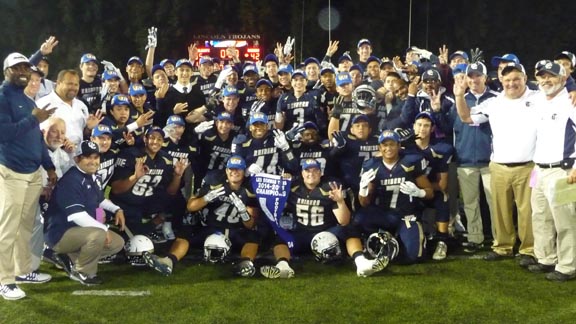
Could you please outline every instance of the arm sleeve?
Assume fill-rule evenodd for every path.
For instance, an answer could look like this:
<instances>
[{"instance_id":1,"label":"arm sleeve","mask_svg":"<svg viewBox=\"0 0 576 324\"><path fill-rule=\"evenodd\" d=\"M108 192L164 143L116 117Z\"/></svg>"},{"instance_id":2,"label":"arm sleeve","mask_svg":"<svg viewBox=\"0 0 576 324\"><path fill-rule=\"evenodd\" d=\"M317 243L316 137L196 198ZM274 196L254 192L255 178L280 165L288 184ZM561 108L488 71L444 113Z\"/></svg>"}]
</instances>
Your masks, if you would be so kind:
<instances>
[{"instance_id":1,"label":"arm sleeve","mask_svg":"<svg viewBox=\"0 0 576 324\"><path fill-rule=\"evenodd\" d=\"M105 210L110 212L115 213L119 210L121 209L121 208L108 199L104 199L100 204L99 206Z\"/></svg>"},{"instance_id":2,"label":"arm sleeve","mask_svg":"<svg viewBox=\"0 0 576 324\"><path fill-rule=\"evenodd\" d=\"M69 215L66 219L70 222L72 222L81 227L94 227L99 228L105 231L109 228L105 225L99 222L88 214L89 213L83 212L79 212Z\"/></svg>"}]
</instances>

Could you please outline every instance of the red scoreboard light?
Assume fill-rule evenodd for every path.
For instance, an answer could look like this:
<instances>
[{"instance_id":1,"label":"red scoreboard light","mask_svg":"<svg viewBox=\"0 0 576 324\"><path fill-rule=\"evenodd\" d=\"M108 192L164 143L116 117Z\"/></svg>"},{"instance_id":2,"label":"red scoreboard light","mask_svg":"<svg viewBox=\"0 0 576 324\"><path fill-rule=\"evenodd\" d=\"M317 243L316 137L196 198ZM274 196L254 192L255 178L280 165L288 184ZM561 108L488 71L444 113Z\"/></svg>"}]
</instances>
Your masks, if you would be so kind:
<instances>
[{"instance_id":1,"label":"red scoreboard light","mask_svg":"<svg viewBox=\"0 0 576 324\"><path fill-rule=\"evenodd\" d=\"M203 56L209 56L213 58L219 58L222 64L223 65L230 61L232 55L236 55L242 61L259 61L261 58L260 35L254 34L219 34L211 35L194 35L193 40L197 45L199 57L196 60Z\"/></svg>"}]
</instances>

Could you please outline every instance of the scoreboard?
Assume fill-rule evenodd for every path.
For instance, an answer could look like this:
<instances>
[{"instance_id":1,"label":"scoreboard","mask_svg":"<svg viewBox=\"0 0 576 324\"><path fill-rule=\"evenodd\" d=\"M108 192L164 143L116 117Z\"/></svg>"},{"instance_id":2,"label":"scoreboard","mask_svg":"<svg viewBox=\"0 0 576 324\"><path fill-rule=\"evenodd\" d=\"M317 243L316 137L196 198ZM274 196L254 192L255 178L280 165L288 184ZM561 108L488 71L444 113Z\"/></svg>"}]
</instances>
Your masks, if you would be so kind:
<instances>
[{"instance_id":1,"label":"scoreboard","mask_svg":"<svg viewBox=\"0 0 576 324\"><path fill-rule=\"evenodd\" d=\"M193 41L196 45L198 50L198 59L203 56L208 56L219 59L223 65L232 59L230 51L234 51L241 61L251 61L255 62L261 60L260 34L210 34L208 35L193 35Z\"/></svg>"}]
</instances>

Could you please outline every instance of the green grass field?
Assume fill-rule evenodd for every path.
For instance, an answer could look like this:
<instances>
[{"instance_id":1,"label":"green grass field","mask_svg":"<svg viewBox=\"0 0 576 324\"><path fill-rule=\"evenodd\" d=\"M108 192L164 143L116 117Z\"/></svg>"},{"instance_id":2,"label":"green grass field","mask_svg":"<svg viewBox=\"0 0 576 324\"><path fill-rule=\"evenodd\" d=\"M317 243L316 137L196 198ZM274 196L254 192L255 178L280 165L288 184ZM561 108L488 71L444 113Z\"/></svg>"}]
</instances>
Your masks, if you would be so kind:
<instances>
[{"instance_id":1,"label":"green grass field","mask_svg":"<svg viewBox=\"0 0 576 324\"><path fill-rule=\"evenodd\" d=\"M172 276L164 277L150 269L131 267L127 265L101 265L99 274L106 282L102 286L86 287L65 277L64 273L43 264L41 269L52 274L54 278L50 283L39 285L21 285L29 297L19 301L0 300L0 323L572 323L576 322L576 281L561 284L550 282L517 266L515 260L506 260L493 263L457 256L443 262L431 262L415 265L391 265L382 272L368 278L357 278L351 260L339 266L317 264L309 259L293 263L296 278L272 280L258 277L248 279L232 277L229 266L197 264L186 261L178 266ZM105 296L73 295L78 291L83 292L101 290L150 292L148 296Z\"/></svg>"}]
</instances>

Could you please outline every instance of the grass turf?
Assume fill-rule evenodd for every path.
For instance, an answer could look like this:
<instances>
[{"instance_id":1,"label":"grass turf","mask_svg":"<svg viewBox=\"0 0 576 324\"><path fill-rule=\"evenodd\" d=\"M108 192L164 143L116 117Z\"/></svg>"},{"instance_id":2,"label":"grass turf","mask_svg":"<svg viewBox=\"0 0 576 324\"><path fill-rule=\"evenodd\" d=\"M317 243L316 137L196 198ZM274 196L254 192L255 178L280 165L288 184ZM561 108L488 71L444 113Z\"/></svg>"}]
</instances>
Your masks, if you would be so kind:
<instances>
[{"instance_id":1,"label":"grass turf","mask_svg":"<svg viewBox=\"0 0 576 324\"><path fill-rule=\"evenodd\" d=\"M293 263L296 278L271 280L259 276L248 279L232 277L230 266L197 264L186 262L178 266L172 276L164 277L150 269L131 267L127 265L101 265L99 274L106 280L104 286L86 287L65 277L64 273L44 265L41 269L52 274L54 278L50 283L38 285L29 284L21 285L29 297L19 301L0 301L0 323L573 323L576 316L575 281L562 284L549 282L540 275L532 274L516 265L513 259L489 263L483 260L458 258L409 266L393 264L382 272L368 278L357 278L351 260L338 266L318 264L308 259ZM149 291L151 295L138 297L118 296L78 296L71 294L78 290L104 290Z\"/></svg>"}]
</instances>

